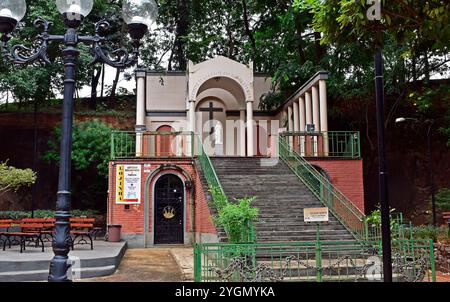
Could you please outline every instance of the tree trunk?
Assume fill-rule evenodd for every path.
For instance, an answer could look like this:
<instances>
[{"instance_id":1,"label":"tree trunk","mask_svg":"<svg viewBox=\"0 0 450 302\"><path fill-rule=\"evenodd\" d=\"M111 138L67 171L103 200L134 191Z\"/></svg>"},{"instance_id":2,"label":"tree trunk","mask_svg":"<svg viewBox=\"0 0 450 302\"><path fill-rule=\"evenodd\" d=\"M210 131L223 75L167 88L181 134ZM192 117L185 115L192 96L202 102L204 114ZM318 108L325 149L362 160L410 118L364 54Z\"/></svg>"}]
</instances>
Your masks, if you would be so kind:
<instances>
[{"instance_id":1,"label":"tree trunk","mask_svg":"<svg viewBox=\"0 0 450 302\"><path fill-rule=\"evenodd\" d=\"M255 61L256 51L256 42L252 31L250 28L248 13L247 0L242 0L243 14L243 19L245 27L246 34L248 37L251 43L252 49L252 57L253 61Z\"/></svg>"},{"instance_id":2,"label":"tree trunk","mask_svg":"<svg viewBox=\"0 0 450 302\"><path fill-rule=\"evenodd\" d=\"M102 67L102 77L101 92L101 97L103 100L104 95L104 91L105 75L105 64L103 64Z\"/></svg>"},{"instance_id":3,"label":"tree trunk","mask_svg":"<svg viewBox=\"0 0 450 302\"><path fill-rule=\"evenodd\" d=\"M109 105L110 109L114 109L116 104L116 92L120 75L121 71L120 69L116 69L116 75L111 89L111 93L109 97Z\"/></svg>"},{"instance_id":4,"label":"tree trunk","mask_svg":"<svg viewBox=\"0 0 450 302\"><path fill-rule=\"evenodd\" d=\"M320 45L321 36L320 32L314 32L315 45L316 63L317 65L321 65L320 64L323 54L323 48L321 44Z\"/></svg>"},{"instance_id":5,"label":"tree trunk","mask_svg":"<svg viewBox=\"0 0 450 302\"><path fill-rule=\"evenodd\" d=\"M427 84L430 80L430 67L429 63L428 50L425 50L424 57L424 62L425 70L424 68L425 81Z\"/></svg>"},{"instance_id":6,"label":"tree trunk","mask_svg":"<svg viewBox=\"0 0 450 302\"><path fill-rule=\"evenodd\" d=\"M299 54L300 64L303 65L306 61L306 57L303 49L303 45L302 32L303 32L301 14L300 12L297 12L295 16L296 31L297 37L297 50Z\"/></svg>"},{"instance_id":7,"label":"tree trunk","mask_svg":"<svg viewBox=\"0 0 450 302\"><path fill-rule=\"evenodd\" d=\"M174 52L175 57L178 62L178 69L183 71L187 69L187 62L185 49L186 41L186 37L188 34L189 27L190 21L189 23L190 16L189 14L190 0L178 0L178 14L176 30L176 36L174 48Z\"/></svg>"},{"instance_id":8,"label":"tree trunk","mask_svg":"<svg viewBox=\"0 0 450 302\"><path fill-rule=\"evenodd\" d=\"M91 97L89 103L89 109L94 110L96 110L97 106L97 88L99 83L100 77L102 73L102 69L101 68L97 68L93 70L91 81Z\"/></svg>"}]
</instances>

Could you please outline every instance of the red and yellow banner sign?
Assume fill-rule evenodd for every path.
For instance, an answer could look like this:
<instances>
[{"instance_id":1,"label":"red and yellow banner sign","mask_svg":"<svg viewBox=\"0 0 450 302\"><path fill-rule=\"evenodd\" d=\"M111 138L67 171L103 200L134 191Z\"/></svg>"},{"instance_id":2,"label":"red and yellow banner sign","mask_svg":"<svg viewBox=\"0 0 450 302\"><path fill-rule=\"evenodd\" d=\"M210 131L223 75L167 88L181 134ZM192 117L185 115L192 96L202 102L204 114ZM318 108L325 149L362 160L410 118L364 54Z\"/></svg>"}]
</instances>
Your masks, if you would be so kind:
<instances>
[{"instance_id":1,"label":"red and yellow banner sign","mask_svg":"<svg viewBox=\"0 0 450 302\"><path fill-rule=\"evenodd\" d=\"M116 204L140 204L141 202L141 165L117 165L116 172Z\"/></svg>"}]
</instances>

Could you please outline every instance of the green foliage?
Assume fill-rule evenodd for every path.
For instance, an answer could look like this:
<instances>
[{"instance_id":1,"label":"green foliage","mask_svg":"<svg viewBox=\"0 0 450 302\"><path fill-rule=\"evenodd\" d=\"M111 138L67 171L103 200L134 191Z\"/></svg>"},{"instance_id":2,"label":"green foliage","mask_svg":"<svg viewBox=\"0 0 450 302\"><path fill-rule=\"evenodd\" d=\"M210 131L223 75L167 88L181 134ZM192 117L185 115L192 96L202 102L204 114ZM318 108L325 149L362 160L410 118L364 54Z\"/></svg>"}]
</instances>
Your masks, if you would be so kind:
<instances>
[{"instance_id":1,"label":"green foliage","mask_svg":"<svg viewBox=\"0 0 450 302\"><path fill-rule=\"evenodd\" d=\"M217 213L213 218L214 223L218 226L224 227L228 237L228 241L231 243L243 243L248 241L249 233L254 230L250 230L254 221L258 218L259 211L257 208L251 206L255 199L255 197L250 197L236 200L236 202L229 202L220 187L210 187L210 191L213 197L212 204Z\"/></svg>"},{"instance_id":2,"label":"green foliage","mask_svg":"<svg viewBox=\"0 0 450 302\"><path fill-rule=\"evenodd\" d=\"M366 216L366 220L369 225L370 226L379 228L380 227L382 222L381 214L381 210L379 207L378 209L373 211L368 215ZM395 209L390 209L390 226L391 232L397 230L399 226L400 222L398 218L395 214Z\"/></svg>"},{"instance_id":3,"label":"green foliage","mask_svg":"<svg viewBox=\"0 0 450 302\"><path fill-rule=\"evenodd\" d=\"M107 178L108 174L108 165L111 158L110 150L111 134L114 128L105 123L95 120L83 122L74 124L72 135L73 135L72 158L74 168L79 171L84 171L90 168L95 168L100 176L103 178ZM61 133L61 128L59 126L55 128L53 138L48 143L50 150L45 154L44 159L49 162L54 161L59 162L60 155L59 152L59 148Z\"/></svg>"},{"instance_id":4,"label":"green foliage","mask_svg":"<svg viewBox=\"0 0 450 302\"><path fill-rule=\"evenodd\" d=\"M247 224L248 221L254 221L258 216L258 209L251 206L251 205L256 198L253 197L249 198L245 198L237 200L236 203L229 203L219 211L218 217L216 217L216 221L221 225L222 225L227 233L229 242L232 243L241 243L241 236L243 231L243 227Z\"/></svg>"},{"instance_id":5,"label":"green foliage","mask_svg":"<svg viewBox=\"0 0 450 302\"><path fill-rule=\"evenodd\" d=\"M107 180L109 167L108 167L111 156L111 134L114 128L107 124L94 119L89 121L75 123L73 128L72 159L72 167L78 172L72 174L72 190L73 200L77 207L105 209L105 200L108 188L108 184ZM42 158L49 163L58 163L60 158L59 150L60 146L60 136L61 130L59 126L55 128L53 137L48 141L49 150ZM99 177L89 178L94 181L86 182L84 175L96 175Z\"/></svg>"},{"instance_id":6,"label":"green foliage","mask_svg":"<svg viewBox=\"0 0 450 302\"><path fill-rule=\"evenodd\" d=\"M21 187L25 186L29 186L35 183L37 176L35 172L30 169L20 169L7 165L7 161L3 163L0 163L0 195L1 195L11 190L16 191Z\"/></svg>"},{"instance_id":7,"label":"green foliage","mask_svg":"<svg viewBox=\"0 0 450 302\"><path fill-rule=\"evenodd\" d=\"M16 220L24 218L31 218L31 211L0 211L0 219L11 219ZM71 213L72 217L91 217L98 214L98 210L72 210ZM55 214L53 210L35 210L34 213L34 218L53 218Z\"/></svg>"},{"instance_id":8,"label":"green foliage","mask_svg":"<svg viewBox=\"0 0 450 302\"><path fill-rule=\"evenodd\" d=\"M228 203L227 197L223 194L223 192L220 187L215 187L211 186L209 190L213 198L212 200L212 204L215 209L220 212Z\"/></svg>"},{"instance_id":9,"label":"green foliage","mask_svg":"<svg viewBox=\"0 0 450 302\"><path fill-rule=\"evenodd\" d=\"M436 210L441 212L444 211L450 211L450 188L442 188L437 192L435 196L436 204ZM431 197L429 200L430 207L431 209Z\"/></svg>"},{"instance_id":10,"label":"green foliage","mask_svg":"<svg viewBox=\"0 0 450 302\"><path fill-rule=\"evenodd\" d=\"M50 61L55 64L45 65L38 63L22 66L14 65L1 60L0 65L0 92L11 92L16 102L36 101L41 104L54 97L56 93L63 90L64 69L60 44L56 43L49 43L48 54ZM60 14L55 5L55 1L41 0L27 1L27 14L20 24L19 30L14 31L14 37L8 44L9 46L21 44L34 50L36 46L36 37L39 32L33 25L34 20L39 16L52 23L49 34L63 35L67 29ZM107 35L111 45L118 47L129 38L122 33L124 21L121 17L121 0L112 2L108 0L95 0L93 10L85 20L79 30L84 34L95 35L94 24L102 18L107 18L112 26L112 31ZM79 48L81 52L76 65L77 90L90 83L95 67L90 64L92 57L88 46L80 44Z\"/></svg>"},{"instance_id":11,"label":"green foliage","mask_svg":"<svg viewBox=\"0 0 450 302\"><path fill-rule=\"evenodd\" d=\"M434 243L439 242L448 242L450 238L449 236L450 236L448 227L444 226L440 227L435 227L431 225L421 225L423 226L418 226L413 228L413 238L416 239L432 239Z\"/></svg>"}]
</instances>

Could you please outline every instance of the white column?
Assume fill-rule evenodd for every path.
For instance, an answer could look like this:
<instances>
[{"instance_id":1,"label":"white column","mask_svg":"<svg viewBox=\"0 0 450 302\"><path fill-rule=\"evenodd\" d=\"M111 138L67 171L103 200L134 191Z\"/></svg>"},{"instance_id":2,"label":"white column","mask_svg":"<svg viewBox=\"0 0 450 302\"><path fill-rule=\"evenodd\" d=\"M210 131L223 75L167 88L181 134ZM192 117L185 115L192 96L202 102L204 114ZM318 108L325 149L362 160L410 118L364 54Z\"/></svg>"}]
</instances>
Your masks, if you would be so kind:
<instances>
[{"instance_id":1,"label":"white column","mask_svg":"<svg viewBox=\"0 0 450 302\"><path fill-rule=\"evenodd\" d=\"M288 131L293 131L293 127L292 110L292 105L290 106L288 106L287 116L288 120Z\"/></svg>"},{"instance_id":2,"label":"white column","mask_svg":"<svg viewBox=\"0 0 450 302\"><path fill-rule=\"evenodd\" d=\"M327 92L326 81L324 80L320 80L319 83L320 108L320 115L321 131L323 132L324 146L324 155L327 156L329 155L329 151L328 130L328 121L327 100Z\"/></svg>"},{"instance_id":3,"label":"white column","mask_svg":"<svg viewBox=\"0 0 450 302\"><path fill-rule=\"evenodd\" d=\"M189 119L188 126L188 131L194 133L194 141L192 141L192 136L188 136L187 141L187 149L186 153L191 156L196 154L191 154L192 152L192 145L196 146L195 145L196 140L195 133L195 100L189 100L189 110L188 115Z\"/></svg>"},{"instance_id":4,"label":"white column","mask_svg":"<svg viewBox=\"0 0 450 302\"><path fill-rule=\"evenodd\" d=\"M300 97L299 100L299 131L301 132L305 132L305 127L306 123L305 116L305 101L303 97ZM305 154L305 138L306 137L302 136L300 138L300 147L301 155L304 156Z\"/></svg>"},{"instance_id":5,"label":"white column","mask_svg":"<svg viewBox=\"0 0 450 302\"><path fill-rule=\"evenodd\" d=\"M316 86L312 86L312 101L313 119L313 123L315 127L315 132L320 132L320 121L319 102L319 98L318 89ZM318 154L318 138L316 135L314 138L314 155L317 156Z\"/></svg>"},{"instance_id":6,"label":"white column","mask_svg":"<svg viewBox=\"0 0 450 302\"><path fill-rule=\"evenodd\" d=\"M293 130L296 132L300 131L299 130L299 102L293 102Z\"/></svg>"},{"instance_id":7,"label":"white column","mask_svg":"<svg viewBox=\"0 0 450 302\"><path fill-rule=\"evenodd\" d=\"M145 105L146 99L145 93L146 75L146 70L137 70L136 73L137 93L136 116L136 128L135 126L136 134L136 148L135 152L137 157L143 157L143 142L142 140L143 136L142 134L146 129L145 119L146 115L146 103Z\"/></svg>"},{"instance_id":8,"label":"white column","mask_svg":"<svg viewBox=\"0 0 450 302\"><path fill-rule=\"evenodd\" d=\"M246 131L245 126L245 110L241 110L240 112L239 129L239 153L240 156L245 157L246 153L246 143L245 135Z\"/></svg>"},{"instance_id":9,"label":"white column","mask_svg":"<svg viewBox=\"0 0 450 302\"><path fill-rule=\"evenodd\" d=\"M310 92L306 92L305 95L305 109L306 125L308 124L312 124L312 109L311 98L311 94Z\"/></svg>"},{"instance_id":10,"label":"white column","mask_svg":"<svg viewBox=\"0 0 450 302\"><path fill-rule=\"evenodd\" d=\"M253 157L254 155L254 149L253 138L254 140L253 133L253 102L249 101L247 101L247 156L249 157Z\"/></svg>"},{"instance_id":11,"label":"white column","mask_svg":"<svg viewBox=\"0 0 450 302\"><path fill-rule=\"evenodd\" d=\"M315 126L315 131L319 132L321 131L320 126L320 121L319 102L319 98L318 89L316 86L312 86L312 101L313 119L313 123Z\"/></svg>"},{"instance_id":12,"label":"white column","mask_svg":"<svg viewBox=\"0 0 450 302\"><path fill-rule=\"evenodd\" d=\"M293 126L293 120L292 115L293 111L292 108L293 106L291 105L289 106L288 107L288 131L290 132L294 131ZM289 135L289 142L290 148L293 148L293 136L291 135Z\"/></svg>"}]
</instances>

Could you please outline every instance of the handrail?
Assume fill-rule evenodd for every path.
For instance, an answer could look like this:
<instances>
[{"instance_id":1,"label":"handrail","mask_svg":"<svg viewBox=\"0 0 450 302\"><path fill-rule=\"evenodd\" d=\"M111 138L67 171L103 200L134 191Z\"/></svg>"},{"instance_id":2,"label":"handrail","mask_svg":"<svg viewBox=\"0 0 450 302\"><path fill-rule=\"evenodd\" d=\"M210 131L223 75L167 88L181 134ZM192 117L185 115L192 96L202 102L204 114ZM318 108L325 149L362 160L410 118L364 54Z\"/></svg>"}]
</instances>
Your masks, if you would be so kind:
<instances>
[{"instance_id":1,"label":"handrail","mask_svg":"<svg viewBox=\"0 0 450 302\"><path fill-rule=\"evenodd\" d=\"M280 157L291 169L294 173L323 204L329 208L330 212L334 214L339 221L347 228L356 239L360 240L367 239L366 217L363 212L356 207L348 198L325 177L321 174L299 154L293 150L289 143L286 136L279 135L279 149Z\"/></svg>"},{"instance_id":2,"label":"handrail","mask_svg":"<svg viewBox=\"0 0 450 302\"><path fill-rule=\"evenodd\" d=\"M228 198L225 193L215 170L213 166L210 158L205 151L203 144L197 135L198 143L198 151L197 158L199 161L204 175L210 189L218 189L221 196L225 198L226 202L229 202ZM255 233L253 221L245 221L242 228L241 237L241 242L244 243L255 242ZM218 193L214 190L211 190L211 194L213 199L220 198L219 196L214 196Z\"/></svg>"},{"instance_id":3,"label":"handrail","mask_svg":"<svg viewBox=\"0 0 450 302\"><path fill-rule=\"evenodd\" d=\"M219 189L221 194L228 200L221 184L216 173L209 156L207 154L204 149L204 148L203 144L198 136L197 135L199 150L197 157L201 165L203 173L207 181L209 187L217 188Z\"/></svg>"}]
</instances>

